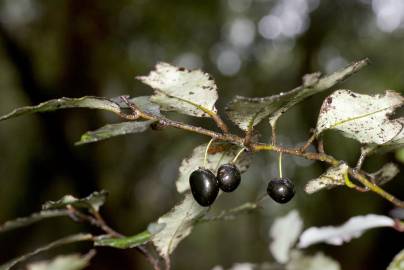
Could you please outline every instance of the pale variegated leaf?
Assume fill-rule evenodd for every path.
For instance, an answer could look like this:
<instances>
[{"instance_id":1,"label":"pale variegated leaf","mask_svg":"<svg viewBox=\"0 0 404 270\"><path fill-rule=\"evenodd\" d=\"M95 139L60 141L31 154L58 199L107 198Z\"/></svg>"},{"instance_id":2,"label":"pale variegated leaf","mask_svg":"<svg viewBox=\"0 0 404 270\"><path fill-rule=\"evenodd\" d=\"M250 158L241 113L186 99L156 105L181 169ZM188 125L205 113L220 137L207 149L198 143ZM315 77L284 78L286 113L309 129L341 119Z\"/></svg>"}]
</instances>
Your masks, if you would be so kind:
<instances>
[{"instance_id":1,"label":"pale variegated leaf","mask_svg":"<svg viewBox=\"0 0 404 270\"><path fill-rule=\"evenodd\" d=\"M344 185L345 185L344 174L348 169L349 168L347 164L342 162L337 166L328 168L326 172L321 175L317 178L311 180L306 184L304 189L306 193L311 194L325 188L329 189L337 186Z\"/></svg>"},{"instance_id":2,"label":"pale variegated leaf","mask_svg":"<svg viewBox=\"0 0 404 270\"><path fill-rule=\"evenodd\" d=\"M320 74L318 73L309 74L304 76L302 85L290 91L271 96L259 98L252 98L237 96L226 106L226 112L230 120L243 130L247 130L252 127L258 124L264 119L269 117L271 125L274 125L278 118L290 108L296 104L313 95L330 88L339 82L345 79L356 72L363 67L367 65L368 60L366 59L351 64L344 68L339 70L332 74L320 78Z\"/></svg>"},{"instance_id":3,"label":"pale variegated leaf","mask_svg":"<svg viewBox=\"0 0 404 270\"><path fill-rule=\"evenodd\" d=\"M294 251L291 255L291 259L286 266L284 270L340 270L341 267L339 263L333 259L319 252L312 256L308 255L304 255L304 254L298 251Z\"/></svg>"},{"instance_id":4,"label":"pale variegated leaf","mask_svg":"<svg viewBox=\"0 0 404 270\"><path fill-rule=\"evenodd\" d=\"M325 130L330 129L340 130L346 136L352 138L363 144L388 145L400 144L404 139L404 117L392 119L390 119L391 114L398 108L404 105L404 99L399 93L387 90L384 95L376 95L374 96L355 93L349 90L338 90L325 99L320 111L316 128L316 133L319 134Z\"/></svg>"},{"instance_id":5,"label":"pale variegated leaf","mask_svg":"<svg viewBox=\"0 0 404 270\"><path fill-rule=\"evenodd\" d=\"M189 177L192 172L200 167L204 167L204 159L207 143L199 146L194 149L191 155L183 160L179 169L179 176L176 182L177 191L181 193L189 190ZM237 154L241 149L239 146L227 143L220 142L218 143L212 143L207 158L206 166L205 167L215 173L220 165L231 162ZM251 160L251 155L248 153L242 153L237 160L235 164L236 164L240 172L245 172L248 168L250 164Z\"/></svg>"},{"instance_id":6,"label":"pale variegated leaf","mask_svg":"<svg viewBox=\"0 0 404 270\"><path fill-rule=\"evenodd\" d=\"M23 227L28 226L36 222L46 219L56 217L65 216L69 215L67 211L63 209L59 209L55 210L44 210L40 212L31 214L30 216L18 218L17 219L8 221L1 225L0 226L0 232L4 232L15 229Z\"/></svg>"},{"instance_id":7,"label":"pale variegated leaf","mask_svg":"<svg viewBox=\"0 0 404 270\"><path fill-rule=\"evenodd\" d=\"M177 205L166 214L158 219L157 224L164 225L164 227L151 238L154 245L155 245L161 256L166 257L170 255L173 252L180 242L190 234L194 226L196 220L203 216L206 212L208 208L201 207L194 199L191 193L187 193L183 201Z\"/></svg>"},{"instance_id":8,"label":"pale variegated leaf","mask_svg":"<svg viewBox=\"0 0 404 270\"><path fill-rule=\"evenodd\" d=\"M55 201L51 201L47 202L42 206L43 210L58 209L63 209L67 207L65 206L71 205L78 208L84 208L99 211L99 208L105 203L108 193L104 190L96 191L84 198L77 198L71 195L66 195L59 200Z\"/></svg>"},{"instance_id":9,"label":"pale variegated leaf","mask_svg":"<svg viewBox=\"0 0 404 270\"><path fill-rule=\"evenodd\" d=\"M95 251L91 251L91 252L85 255L74 254L70 255L61 255L56 257L51 260L45 261L41 261L29 264L27 267L28 270L79 270L83 269L89 265L91 258L95 255Z\"/></svg>"},{"instance_id":10,"label":"pale variegated leaf","mask_svg":"<svg viewBox=\"0 0 404 270\"><path fill-rule=\"evenodd\" d=\"M133 121L129 122L123 122L115 124L109 124L102 127L98 129L93 131L89 131L82 135L80 140L74 144L79 145L96 142L114 137L119 136L130 134L139 133L146 131L154 121Z\"/></svg>"},{"instance_id":11,"label":"pale variegated leaf","mask_svg":"<svg viewBox=\"0 0 404 270\"><path fill-rule=\"evenodd\" d=\"M377 171L373 173L369 174L370 178L378 185L382 185L385 184L391 180L399 173L399 169L398 166L393 163L386 163L382 168Z\"/></svg>"},{"instance_id":12,"label":"pale variegated leaf","mask_svg":"<svg viewBox=\"0 0 404 270\"><path fill-rule=\"evenodd\" d=\"M8 262L0 266L0 270L8 270L10 269L17 264L28 259L29 258L41 252L64 245L77 242L88 241L92 241L93 237L91 234L75 234L77 235L73 235L65 237L50 243L33 251L16 258L15 258Z\"/></svg>"},{"instance_id":13,"label":"pale variegated leaf","mask_svg":"<svg viewBox=\"0 0 404 270\"><path fill-rule=\"evenodd\" d=\"M269 234L272 241L269 247L272 254L276 261L283 264L289 261L290 257L290 250L295 244L303 228L303 222L297 210L291 210L286 216L276 219L270 229Z\"/></svg>"},{"instance_id":14,"label":"pale variegated leaf","mask_svg":"<svg viewBox=\"0 0 404 270\"><path fill-rule=\"evenodd\" d=\"M389 265L387 268L387 270L404 270L404 249L396 255L393 260Z\"/></svg>"},{"instance_id":15,"label":"pale variegated leaf","mask_svg":"<svg viewBox=\"0 0 404 270\"><path fill-rule=\"evenodd\" d=\"M218 98L217 87L214 81L210 75L199 70L193 70L191 71L184 68L180 68L167 63L160 63L156 65L155 70L151 71L149 75L136 77L141 81L154 89L154 94L151 98L152 101L160 105L162 110L173 111L193 116L202 117L208 117L217 112L215 105Z\"/></svg>"},{"instance_id":16,"label":"pale variegated leaf","mask_svg":"<svg viewBox=\"0 0 404 270\"><path fill-rule=\"evenodd\" d=\"M55 110L71 108L83 108L98 109L110 111L114 113L119 114L121 110L119 105L117 103L105 98L99 97L86 96L79 98L65 98L67 97L47 101L35 106L29 106L23 107L16 109L8 114L4 115L0 117L0 121L1 121L19 116L39 112L55 111Z\"/></svg>"},{"instance_id":17,"label":"pale variegated leaf","mask_svg":"<svg viewBox=\"0 0 404 270\"><path fill-rule=\"evenodd\" d=\"M341 245L345 242L348 242L352 239L360 237L365 231L373 228L384 227L394 227L395 221L389 217L381 215L370 214L363 216L356 216L351 218L345 223L340 226L310 227L312 228L307 229L301 234L298 245L299 248L305 248L314 244L321 243L326 243L332 245Z\"/></svg>"}]
</instances>

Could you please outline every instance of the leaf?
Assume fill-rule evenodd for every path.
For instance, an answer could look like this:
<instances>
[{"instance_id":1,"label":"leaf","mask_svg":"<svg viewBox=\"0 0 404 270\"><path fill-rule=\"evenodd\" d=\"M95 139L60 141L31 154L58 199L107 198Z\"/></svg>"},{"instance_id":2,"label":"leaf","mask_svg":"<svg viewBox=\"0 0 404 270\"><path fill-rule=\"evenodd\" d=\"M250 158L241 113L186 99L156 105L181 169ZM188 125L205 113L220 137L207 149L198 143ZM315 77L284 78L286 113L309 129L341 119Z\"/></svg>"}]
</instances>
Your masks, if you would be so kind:
<instances>
[{"instance_id":1,"label":"leaf","mask_svg":"<svg viewBox=\"0 0 404 270\"><path fill-rule=\"evenodd\" d=\"M248 202L241 205L231 209L222 211L220 214L212 216L208 215L198 220L198 223L215 221L224 220L234 220L237 216L250 213L254 210L255 210L260 206L256 203Z\"/></svg>"},{"instance_id":2,"label":"leaf","mask_svg":"<svg viewBox=\"0 0 404 270\"><path fill-rule=\"evenodd\" d=\"M316 133L319 134L325 130L330 129L340 130L346 137L352 138L363 144L389 145L404 142L404 117L394 119L390 119L391 114L398 108L404 104L404 99L399 93L392 91L386 91L384 95L374 95L376 96L358 94L348 90L338 90L325 99L320 111L316 129Z\"/></svg>"},{"instance_id":3,"label":"leaf","mask_svg":"<svg viewBox=\"0 0 404 270\"><path fill-rule=\"evenodd\" d=\"M74 207L80 208L84 208L97 211L98 212L100 207L105 203L107 194L109 194L104 190L100 190L102 191L97 191L84 198L79 199L71 195L66 195L57 201L51 201L47 202L42 206L43 210L56 209L62 209L66 208L66 206L70 205Z\"/></svg>"},{"instance_id":4,"label":"leaf","mask_svg":"<svg viewBox=\"0 0 404 270\"><path fill-rule=\"evenodd\" d=\"M8 262L0 266L0 270L8 270L14 266L15 265L41 252L57 247L67 244L84 241L90 241L94 238L91 234L75 234L77 235L73 235L65 237L50 243L31 252L23 255L19 257L15 258Z\"/></svg>"},{"instance_id":5,"label":"leaf","mask_svg":"<svg viewBox=\"0 0 404 270\"><path fill-rule=\"evenodd\" d=\"M61 255L51 260L47 261L42 261L33 263L28 265L27 268L29 270L79 270L83 269L89 265L91 259L95 254L94 250L84 256L76 254L70 255Z\"/></svg>"},{"instance_id":6,"label":"leaf","mask_svg":"<svg viewBox=\"0 0 404 270\"><path fill-rule=\"evenodd\" d=\"M167 213L158 219L157 224L165 225L160 232L157 232L152 238L153 245L155 245L161 256L168 257L175 249L182 240L190 234L196 221L206 213L207 209L198 205L191 194L187 193L183 201L172 209Z\"/></svg>"},{"instance_id":7,"label":"leaf","mask_svg":"<svg viewBox=\"0 0 404 270\"><path fill-rule=\"evenodd\" d=\"M341 268L338 262L331 258L322 254L323 253L319 252L312 256L305 255L298 251L292 252L292 258L290 262L286 266L285 270L340 270Z\"/></svg>"},{"instance_id":8,"label":"leaf","mask_svg":"<svg viewBox=\"0 0 404 270\"><path fill-rule=\"evenodd\" d=\"M176 182L177 191L181 193L189 190L189 177L192 172L200 167L203 167L204 163L204 158L207 145L206 143L195 148L190 156L182 161L181 165L179 169L179 176ZM210 147L210 152L207 157L206 168L211 170L215 173L220 165L231 162L237 154L241 149L239 146L227 143L221 142L217 143L213 142ZM245 172L248 168L251 162L251 155L247 153L242 153L237 160L236 164L240 172Z\"/></svg>"},{"instance_id":9,"label":"leaf","mask_svg":"<svg viewBox=\"0 0 404 270\"><path fill-rule=\"evenodd\" d=\"M317 178L311 180L306 184L304 189L306 193L311 194L325 188L330 189L337 186L341 185L345 185L344 176L344 174L348 169L349 168L347 164L343 162L342 162L337 166L328 168L326 172L321 175Z\"/></svg>"},{"instance_id":10,"label":"leaf","mask_svg":"<svg viewBox=\"0 0 404 270\"><path fill-rule=\"evenodd\" d=\"M382 168L375 172L371 174L369 174L370 178L378 185L383 185L390 181L391 180L399 173L399 169L398 166L393 163L386 163Z\"/></svg>"},{"instance_id":11,"label":"leaf","mask_svg":"<svg viewBox=\"0 0 404 270\"><path fill-rule=\"evenodd\" d=\"M105 98L89 96L78 98L68 98L64 97L47 101L35 106L29 106L23 107L16 109L8 114L4 115L0 117L0 121L1 121L19 116L39 112L55 111L56 110L70 108L85 108L106 110L118 114L120 113L120 108L118 104L110 100Z\"/></svg>"},{"instance_id":12,"label":"leaf","mask_svg":"<svg viewBox=\"0 0 404 270\"><path fill-rule=\"evenodd\" d=\"M319 73L308 74L303 77L303 85L300 86L288 92L283 92L279 94L271 96L259 98L252 98L237 96L226 106L226 112L230 120L243 130L248 130L261 122L265 118L270 117L270 122L273 127L277 119L291 107L309 97L330 88L355 73L368 64L368 60L365 59L360 61L352 63L348 66L339 70L332 74L321 78Z\"/></svg>"},{"instance_id":13,"label":"leaf","mask_svg":"<svg viewBox=\"0 0 404 270\"><path fill-rule=\"evenodd\" d=\"M15 229L30 225L36 222L40 221L44 219L56 217L65 216L69 213L65 210L45 210L40 212L31 215L27 217L17 218L17 219L5 222L4 224L0 226L0 232L4 232Z\"/></svg>"},{"instance_id":14,"label":"leaf","mask_svg":"<svg viewBox=\"0 0 404 270\"><path fill-rule=\"evenodd\" d=\"M312 227L304 231L300 237L298 245L299 248L305 248L314 244L321 243L323 242L328 244L335 245L341 245L345 242L348 242L352 239L360 237L366 230L379 227L394 227L394 220L389 217L381 215L370 214L363 216L356 216L351 218L345 223L340 226L336 227L332 226L320 227Z\"/></svg>"},{"instance_id":15,"label":"leaf","mask_svg":"<svg viewBox=\"0 0 404 270\"><path fill-rule=\"evenodd\" d=\"M95 246L106 246L120 249L124 249L133 248L140 245L147 243L151 239L152 235L149 231L145 231L140 233L133 236L118 238L113 238L107 235L102 235L95 238L94 242Z\"/></svg>"},{"instance_id":16,"label":"leaf","mask_svg":"<svg viewBox=\"0 0 404 270\"><path fill-rule=\"evenodd\" d=\"M404 249L396 255L393 260L389 265L387 269L388 270L404 270Z\"/></svg>"},{"instance_id":17,"label":"leaf","mask_svg":"<svg viewBox=\"0 0 404 270\"><path fill-rule=\"evenodd\" d=\"M193 116L202 117L208 117L216 114L215 104L218 98L217 87L210 75L199 70L195 70L191 71L184 68L179 68L167 63L158 63L155 68L155 70L150 72L148 76L140 76L136 78L154 89L154 94L151 98L152 101L160 105L162 110L169 111L177 111L177 112Z\"/></svg>"},{"instance_id":18,"label":"leaf","mask_svg":"<svg viewBox=\"0 0 404 270\"><path fill-rule=\"evenodd\" d=\"M146 131L154 121L134 121L130 122L125 122L114 124L109 124L102 127L94 131L89 131L82 135L80 140L74 144L79 145L96 142L118 136L136 133L140 133Z\"/></svg>"},{"instance_id":19,"label":"leaf","mask_svg":"<svg viewBox=\"0 0 404 270\"><path fill-rule=\"evenodd\" d=\"M270 237L272 241L269 247L272 254L276 261L283 264L289 261L290 253L291 248L294 246L303 228L303 222L297 210L291 210L286 216L276 219L270 229Z\"/></svg>"}]
</instances>

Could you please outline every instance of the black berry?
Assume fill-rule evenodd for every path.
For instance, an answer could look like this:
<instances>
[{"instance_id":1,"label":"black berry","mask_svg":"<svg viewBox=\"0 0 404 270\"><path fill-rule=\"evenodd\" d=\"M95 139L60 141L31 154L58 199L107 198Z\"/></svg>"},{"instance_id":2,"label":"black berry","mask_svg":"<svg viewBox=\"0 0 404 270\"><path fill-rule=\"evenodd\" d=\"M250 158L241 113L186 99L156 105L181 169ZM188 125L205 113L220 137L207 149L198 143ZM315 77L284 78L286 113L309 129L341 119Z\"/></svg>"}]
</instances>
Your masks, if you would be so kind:
<instances>
[{"instance_id":1,"label":"black berry","mask_svg":"<svg viewBox=\"0 0 404 270\"><path fill-rule=\"evenodd\" d=\"M268 183L267 192L270 197L275 201L279 203L286 203L290 201L294 196L295 193L294 184L290 179L286 178L274 178Z\"/></svg>"},{"instance_id":2,"label":"black berry","mask_svg":"<svg viewBox=\"0 0 404 270\"><path fill-rule=\"evenodd\" d=\"M202 206L210 206L215 200L218 194L219 190L218 184L215 175L209 170L200 168L200 169L193 171L190 176L189 180L191 191L195 200Z\"/></svg>"},{"instance_id":3,"label":"black berry","mask_svg":"<svg viewBox=\"0 0 404 270\"><path fill-rule=\"evenodd\" d=\"M217 179L219 186L220 189L225 192L231 192L235 190L239 185L241 181L241 177L239 169L233 164L224 164L219 167L217 174Z\"/></svg>"}]
</instances>

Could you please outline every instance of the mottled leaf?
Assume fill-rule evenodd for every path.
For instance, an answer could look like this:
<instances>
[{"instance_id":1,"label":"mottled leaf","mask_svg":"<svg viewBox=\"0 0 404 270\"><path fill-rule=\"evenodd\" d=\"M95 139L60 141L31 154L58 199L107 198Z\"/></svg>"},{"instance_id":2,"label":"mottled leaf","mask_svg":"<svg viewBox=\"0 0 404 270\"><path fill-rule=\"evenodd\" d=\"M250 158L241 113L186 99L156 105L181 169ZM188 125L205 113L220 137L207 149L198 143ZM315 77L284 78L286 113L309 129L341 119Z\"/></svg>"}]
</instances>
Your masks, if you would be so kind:
<instances>
[{"instance_id":1,"label":"mottled leaf","mask_svg":"<svg viewBox=\"0 0 404 270\"><path fill-rule=\"evenodd\" d=\"M370 177L373 181L375 183L378 185L382 185L385 184L391 180L399 173L399 169L398 166L393 163L386 163L382 168L375 172L371 174L369 174Z\"/></svg>"},{"instance_id":2,"label":"mottled leaf","mask_svg":"<svg viewBox=\"0 0 404 270\"><path fill-rule=\"evenodd\" d=\"M0 266L0 270L8 270L17 264L28 259L29 258L41 252L64 245L77 242L86 241L90 241L94 238L91 234L75 234L77 235L73 235L65 237L50 243L31 252L23 255L12 260Z\"/></svg>"},{"instance_id":3,"label":"mottled leaf","mask_svg":"<svg viewBox=\"0 0 404 270\"><path fill-rule=\"evenodd\" d=\"M404 249L396 255L393 260L389 265L387 268L387 270L404 270Z\"/></svg>"},{"instance_id":4,"label":"mottled leaf","mask_svg":"<svg viewBox=\"0 0 404 270\"><path fill-rule=\"evenodd\" d=\"M27 217L23 217L15 219L15 220L8 221L1 225L0 226L0 232L4 232L15 229L30 225L36 222L40 221L44 219L56 217L65 216L69 214L66 210L62 210L58 209L59 210L46 210L36 213L33 214Z\"/></svg>"},{"instance_id":5,"label":"mottled leaf","mask_svg":"<svg viewBox=\"0 0 404 270\"><path fill-rule=\"evenodd\" d=\"M152 236L152 243L155 245L161 256L166 257L170 255L182 240L190 234L194 226L196 220L203 216L208 209L200 206L199 206L190 193L187 193L183 201L166 214L158 219L157 224L166 225L161 230L161 231Z\"/></svg>"},{"instance_id":6,"label":"mottled leaf","mask_svg":"<svg viewBox=\"0 0 404 270\"><path fill-rule=\"evenodd\" d=\"M66 208L67 204L78 208L85 208L87 209L99 211L99 208L105 203L107 194L109 194L105 191L103 190L101 191L97 191L84 198L77 198L71 195L66 195L59 200L57 201L51 201L47 202L42 206L43 210L56 209L62 209Z\"/></svg>"},{"instance_id":7,"label":"mottled leaf","mask_svg":"<svg viewBox=\"0 0 404 270\"><path fill-rule=\"evenodd\" d=\"M317 178L311 180L306 184L304 189L306 193L311 194L325 188L329 189L340 185L345 185L344 174L348 170L348 166L347 164L342 162L337 166L328 168L326 172L321 175Z\"/></svg>"},{"instance_id":8,"label":"mottled leaf","mask_svg":"<svg viewBox=\"0 0 404 270\"><path fill-rule=\"evenodd\" d=\"M27 267L28 270L79 270L83 269L89 265L91 258L95 255L95 251L91 251L91 252L85 255L74 254L72 255L61 255L51 260L45 261L41 261L29 264Z\"/></svg>"},{"instance_id":9,"label":"mottled leaf","mask_svg":"<svg viewBox=\"0 0 404 270\"><path fill-rule=\"evenodd\" d=\"M287 270L340 270L341 268L338 262L331 258L319 252L312 256L306 255L298 251L294 251L291 256L292 257L290 261L285 268Z\"/></svg>"},{"instance_id":10,"label":"mottled leaf","mask_svg":"<svg viewBox=\"0 0 404 270\"><path fill-rule=\"evenodd\" d=\"M94 131L89 131L82 135L80 141L76 142L76 145L81 145L83 144L96 142L118 136L130 134L139 133L146 131L154 121L132 121L130 122L125 122L114 124L109 124L102 127Z\"/></svg>"},{"instance_id":11,"label":"mottled leaf","mask_svg":"<svg viewBox=\"0 0 404 270\"><path fill-rule=\"evenodd\" d=\"M218 98L217 87L214 81L208 74L198 70L191 71L184 68L180 68L166 63L160 63L156 65L154 72L152 70L149 75L136 77L141 81L154 89L154 94L151 98L152 101L160 105L162 110L173 111L193 116L202 117L208 117L217 112L215 105Z\"/></svg>"},{"instance_id":12,"label":"mottled leaf","mask_svg":"<svg viewBox=\"0 0 404 270\"><path fill-rule=\"evenodd\" d=\"M303 228L303 222L297 210L291 210L286 216L276 219L270 229L269 234L272 241L269 247L270 251L277 262L284 264L289 261L290 257L290 250L295 244Z\"/></svg>"},{"instance_id":13,"label":"mottled leaf","mask_svg":"<svg viewBox=\"0 0 404 270\"><path fill-rule=\"evenodd\" d=\"M50 100L39 104L35 106L29 106L23 107L16 109L8 114L4 115L0 117L0 121L1 121L19 116L33 113L40 112L54 111L59 109L76 108L83 108L98 109L110 111L114 113L119 114L121 110L118 104L108 99L99 97L86 96L79 98L62 98Z\"/></svg>"},{"instance_id":14,"label":"mottled leaf","mask_svg":"<svg viewBox=\"0 0 404 270\"><path fill-rule=\"evenodd\" d=\"M303 77L303 84L300 86L290 91L271 96L259 98L252 98L237 96L227 105L226 112L230 120L231 120L239 127L244 130L246 130L258 124L264 119L269 117L271 125L274 125L278 118L290 108L296 104L313 95L330 88L339 82L345 79L356 72L367 64L369 60L365 59L351 64L345 68L341 69L330 75L325 76L321 78L319 73L308 74Z\"/></svg>"},{"instance_id":15,"label":"mottled leaf","mask_svg":"<svg viewBox=\"0 0 404 270\"><path fill-rule=\"evenodd\" d=\"M194 149L191 155L183 160L179 169L179 176L176 183L177 190L181 193L189 190L189 177L192 172L200 167L203 167L204 163L204 159L207 143L199 146ZM212 143L208 155L206 165L205 167L215 173L220 165L231 162L237 154L241 149L239 146L227 143L218 142L220 143ZM251 155L248 153L242 153L237 160L236 164L240 172L245 172L248 168L250 164L251 160Z\"/></svg>"},{"instance_id":16,"label":"mottled leaf","mask_svg":"<svg viewBox=\"0 0 404 270\"><path fill-rule=\"evenodd\" d=\"M392 91L388 91L383 95L374 95L376 96L358 94L348 90L339 90L326 98L321 108L317 123L316 132L318 134L328 129L333 129L341 131L346 136L352 138L363 144L374 144L379 145L400 143L404 138L404 117L392 119L390 119L391 114L399 107L404 105L404 99L399 93Z\"/></svg>"},{"instance_id":17,"label":"mottled leaf","mask_svg":"<svg viewBox=\"0 0 404 270\"><path fill-rule=\"evenodd\" d=\"M94 239L94 242L95 246L106 246L120 249L124 249L133 248L140 245L147 243L151 239L152 235L149 231L145 231L140 233L133 236L117 238L113 238L107 235L105 235L99 236Z\"/></svg>"},{"instance_id":18,"label":"mottled leaf","mask_svg":"<svg viewBox=\"0 0 404 270\"><path fill-rule=\"evenodd\" d=\"M357 216L350 218L347 222L340 226L312 227L304 231L300 237L298 245L299 248L305 248L314 244L321 243L325 243L333 245L341 245L345 242L348 242L352 239L360 237L365 231L373 228L382 227L394 227L395 221L389 217L380 215L369 214L365 216Z\"/></svg>"}]
</instances>

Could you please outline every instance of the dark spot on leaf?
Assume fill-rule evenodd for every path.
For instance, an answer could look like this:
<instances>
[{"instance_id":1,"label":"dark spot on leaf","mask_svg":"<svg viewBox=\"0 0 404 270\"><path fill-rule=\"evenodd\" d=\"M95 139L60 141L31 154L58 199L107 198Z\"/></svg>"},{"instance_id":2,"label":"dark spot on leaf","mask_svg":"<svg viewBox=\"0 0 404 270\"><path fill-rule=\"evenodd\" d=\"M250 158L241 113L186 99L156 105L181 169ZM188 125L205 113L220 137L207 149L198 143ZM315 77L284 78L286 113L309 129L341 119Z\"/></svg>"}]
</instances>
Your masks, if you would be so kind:
<instances>
[{"instance_id":1,"label":"dark spot on leaf","mask_svg":"<svg viewBox=\"0 0 404 270\"><path fill-rule=\"evenodd\" d=\"M193 95L195 93L191 91L190 90L189 95Z\"/></svg>"},{"instance_id":2,"label":"dark spot on leaf","mask_svg":"<svg viewBox=\"0 0 404 270\"><path fill-rule=\"evenodd\" d=\"M350 95L351 96L355 98L357 97L357 95L351 92Z\"/></svg>"},{"instance_id":3,"label":"dark spot on leaf","mask_svg":"<svg viewBox=\"0 0 404 270\"><path fill-rule=\"evenodd\" d=\"M178 70L180 71L184 71L187 70L183 67L179 67Z\"/></svg>"},{"instance_id":4,"label":"dark spot on leaf","mask_svg":"<svg viewBox=\"0 0 404 270\"><path fill-rule=\"evenodd\" d=\"M332 97L328 97L326 100L327 104L331 104L333 99Z\"/></svg>"}]
</instances>

